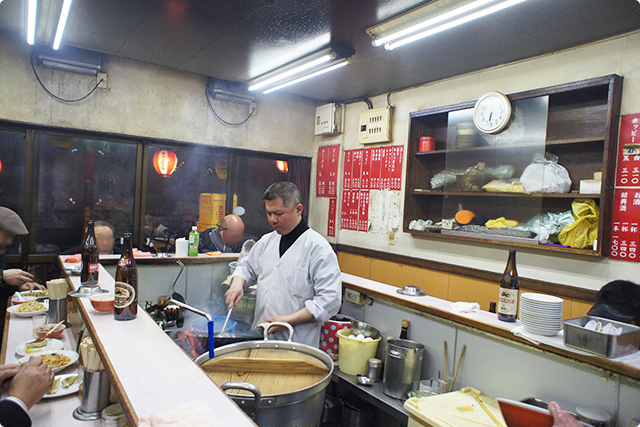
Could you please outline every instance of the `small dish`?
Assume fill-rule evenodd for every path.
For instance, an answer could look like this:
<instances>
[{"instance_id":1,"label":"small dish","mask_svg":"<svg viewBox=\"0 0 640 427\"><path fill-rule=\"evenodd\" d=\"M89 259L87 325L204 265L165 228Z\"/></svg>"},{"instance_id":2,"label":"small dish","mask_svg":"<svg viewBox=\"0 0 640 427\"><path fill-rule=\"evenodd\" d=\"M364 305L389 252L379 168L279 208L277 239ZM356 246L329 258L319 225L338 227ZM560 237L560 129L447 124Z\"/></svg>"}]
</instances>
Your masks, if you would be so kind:
<instances>
[{"instance_id":1,"label":"small dish","mask_svg":"<svg viewBox=\"0 0 640 427\"><path fill-rule=\"evenodd\" d=\"M36 336L39 338L47 338L56 339L61 337L66 327L64 324L59 325L52 333L47 336L47 333L57 325L55 324L47 324L40 326L35 329Z\"/></svg>"},{"instance_id":2,"label":"small dish","mask_svg":"<svg viewBox=\"0 0 640 427\"><path fill-rule=\"evenodd\" d=\"M50 394L45 394L42 399L47 399L65 396L76 393L79 391L81 383L81 379L77 373L73 374L56 375L54 381L54 385L58 385L55 392ZM72 377L77 377L75 382L65 389L62 385L62 382L66 379Z\"/></svg>"},{"instance_id":3,"label":"small dish","mask_svg":"<svg viewBox=\"0 0 640 427\"><path fill-rule=\"evenodd\" d=\"M15 295L14 295L11 300L13 306L15 306L31 301L36 301L37 299L36 297L30 296L23 296L23 300L21 301L17 299Z\"/></svg>"},{"instance_id":4,"label":"small dish","mask_svg":"<svg viewBox=\"0 0 640 427\"><path fill-rule=\"evenodd\" d=\"M31 356L36 355L50 351L61 350L64 348L63 342L57 339L47 339L47 343L43 347L33 348L27 348L27 344L35 340L30 340L23 343L17 346L16 350L16 354L23 356Z\"/></svg>"},{"instance_id":5,"label":"small dish","mask_svg":"<svg viewBox=\"0 0 640 427\"><path fill-rule=\"evenodd\" d=\"M552 427L554 422L553 417L549 411L545 409L509 399L497 398L496 400L500 407L504 419L508 427Z\"/></svg>"},{"instance_id":6,"label":"small dish","mask_svg":"<svg viewBox=\"0 0 640 427\"><path fill-rule=\"evenodd\" d=\"M100 293L94 294L88 297L94 309L100 312L110 312L114 310L114 298L115 298L113 293Z\"/></svg>"}]
</instances>

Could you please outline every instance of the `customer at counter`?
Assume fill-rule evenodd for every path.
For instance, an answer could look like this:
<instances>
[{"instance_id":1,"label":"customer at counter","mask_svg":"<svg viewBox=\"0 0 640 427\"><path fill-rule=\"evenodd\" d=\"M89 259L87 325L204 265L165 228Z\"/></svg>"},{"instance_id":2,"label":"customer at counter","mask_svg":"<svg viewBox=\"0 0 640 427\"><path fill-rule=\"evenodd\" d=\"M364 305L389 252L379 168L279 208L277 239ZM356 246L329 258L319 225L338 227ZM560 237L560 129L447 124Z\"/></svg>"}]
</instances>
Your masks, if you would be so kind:
<instances>
[{"instance_id":1,"label":"customer at counter","mask_svg":"<svg viewBox=\"0 0 640 427\"><path fill-rule=\"evenodd\" d=\"M5 259L6 255L4 250L12 244L16 235L27 235L29 232L20 217L13 211L4 207L0 207L0 299L9 297L17 291L25 291L45 288L33 282L34 276L29 273L19 269L5 269Z\"/></svg>"},{"instance_id":2,"label":"customer at counter","mask_svg":"<svg viewBox=\"0 0 640 427\"><path fill-rule=\"evenodd\" d=\"M217 227L207 229L200 234L199 241L199 253L213 252L218 251L224 253L240 253L242 246L245 226L243 220L237 214L231 214L224 217Z\"/></svg>"},{"instance_id":3,"label":"customer at counter","mask_svg":"<svg viewBox=\"0 0 640 427\"><path fill-rule=\"evenodd\" d=\"M32 425L28 412L34 404L41 400L44 395L51 387L54 381L54 374L51 368L43 361L42 357L34 356L22 368L17 365L8 365L0 366L0 394L9 388L9 396L0 402L0 425L4 427L28 427Z\"/></svg>"},{"instance_id":4,"label":"customer at counter","mask_svg":"<svg viewBox=\"0 0 640 427\"><path fill-rule=\"evenodd\" d=\"M301 194L296 185L290 182L278 182L270 186L263 195L267 217L275 231L264 235L255 245L247 257L243 258L233 274L230 288L225 295L229 307L236 306L244 294L244 290L257 282L257 291L254 327L263 322L284 321L294 326L294 341L318 347L320 334L320 325L338 312L341 302L342 280L337 258L326 239L309 227L302 216L303 209ZM276 339L286 339L285 331L275 331Z\"/></svg>"},{"instance_id":5,"label":"customer at counter","mask_svg":"<svg viewBox=\"0 0 640 427\"><path fill-rule=\"evenodd\" d=\"M103 255L122 254L122 249L115 246L115 229L111 224L105 221L95 221L94 225L94 229L96 237L96 242L98 247L99 255ZM46 276L46 281L57 279L61 277L62 273L58 263L55 261L53 266ZM67 250L60 253L60 255L77 255L82 254L83 248L82 243L80 245Z\"/></svg>"}]
</instances>

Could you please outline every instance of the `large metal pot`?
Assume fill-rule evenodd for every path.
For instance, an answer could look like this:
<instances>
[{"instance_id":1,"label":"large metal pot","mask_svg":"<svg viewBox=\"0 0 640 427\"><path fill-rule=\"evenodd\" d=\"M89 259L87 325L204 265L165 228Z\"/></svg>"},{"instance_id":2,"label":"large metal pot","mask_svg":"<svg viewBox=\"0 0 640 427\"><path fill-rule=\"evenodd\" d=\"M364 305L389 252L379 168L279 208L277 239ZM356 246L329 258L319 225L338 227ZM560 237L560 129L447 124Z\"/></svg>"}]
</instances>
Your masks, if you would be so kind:
<instances>
[{"instance_id":1,"label":"large metal pot","mask_svg":"<svg viewBox=\"0 0 640 427\"><path fill-rule=\"evenodd\" d=\"M255 341L232 344L216 349L216 356L218 356L243 350L258 349L275 349L295 351L314 356L325 364L329 371L327 375L322 380L311 386L293 392L263 396L255 385L244 382L234 382L224 384L220 387L224 390L244 390L252 393L254 397L229 393L229 395L245 412L251 416L259 427L315 427L320 424L324 405L326 388L331 380L334 365L330 356L316 348L303 344L286 341ZM202 365L209 360L209 356L206 352L195 360L198 365Z\"/></svg>"},{"instance_id":2,"label":"large metal pot","mask_svg":"<svg viewBox=\"0 0 640 427\"><path fill-rule=\"evenodd\" d=\"M405 398L407 392L418 388L424 355L424 345L414 341L403 339L389 339L387 342L387 351L383 383L383 392L389 396L400 399Z\"/></svg>"}]
</instances>

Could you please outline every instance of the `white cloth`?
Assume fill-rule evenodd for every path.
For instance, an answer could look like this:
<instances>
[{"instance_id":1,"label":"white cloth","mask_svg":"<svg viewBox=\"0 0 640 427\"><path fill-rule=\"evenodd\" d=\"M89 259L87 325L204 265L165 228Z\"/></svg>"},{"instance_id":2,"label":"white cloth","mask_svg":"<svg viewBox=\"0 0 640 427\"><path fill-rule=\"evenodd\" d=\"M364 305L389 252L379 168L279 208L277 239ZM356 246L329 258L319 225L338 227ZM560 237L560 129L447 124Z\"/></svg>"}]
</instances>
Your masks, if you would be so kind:
<instances>
[{"instance_id":1,"label":"white cloth","mask_svg":"<svg viewBox=\"0 0 640 427\"><path fill-rule=\"evenodd\" d=\"M450 310L456 313L472 313L476 312L480 309L480 305L475 302L456 302L450 305Z\"/></svg>"},{"instance_id":2,"label":"white cloth","mask_svg":"<svg viewBox=\"0 0 640 427\"><path fill-rule=\"evenodd\" d=\"M337 258L330 245L323 236L311 229L307 229L280 258L279 249L281 236L275 231L264 235L255 245L247 257L241 260L232 277L241 276L246 282L245 289L257 282L257 292L254 328L267 317L279 315L290 315L306 307L314 318L314 321L294 326L293 341L319 347L320 326L339 310L341 302L342 280ZM287 339L287 331L281 331L273 335L277 339Z\"/></svg>"},{"instance_id":3,"label":"white cloth","mask_svg":"<svg viewBox=\"0 0 640 427\"><path fill-rule=\"evenodd\" d=\"M161 414L152 414L146 417L140 419L139 427L192 427L196 426L201 427L229 427L228 424L221 420L210 407L199 401L198 401L175 407Z\"/></svg>"}]
</instances>

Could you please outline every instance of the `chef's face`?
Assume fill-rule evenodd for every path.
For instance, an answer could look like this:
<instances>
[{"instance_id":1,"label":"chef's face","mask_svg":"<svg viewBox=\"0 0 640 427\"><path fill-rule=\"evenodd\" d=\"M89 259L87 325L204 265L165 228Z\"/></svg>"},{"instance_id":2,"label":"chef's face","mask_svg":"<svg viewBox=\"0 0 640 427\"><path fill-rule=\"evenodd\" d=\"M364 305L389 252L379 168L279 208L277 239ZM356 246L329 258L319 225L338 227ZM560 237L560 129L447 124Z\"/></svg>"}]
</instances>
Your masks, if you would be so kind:
<instances>
[{"instance_id":1,"label":"chef's face","mask_svg":"<svg viewBox=\"0 0 640 427\"><path fill-rule=\"evenodd\" d=\"M302 204L299 204L292 209L284 205L281 198L277 198L273 200L265 200L265 209L267 213L267 217L270 223L278 234L283 235L289 234L300 222L303 209Z\"/></svg>"},{"instance_id":2,"label":"chef's face","mask_svg":"<svg viewBox=\"0 0 640 427\"><path fill-rule=\"evenodd\" d=\"M0 230L0 249L3 249L8 247L12 245L14 237L14 235L7 232L3 230Z\"/></svg>"}]
</instances>

